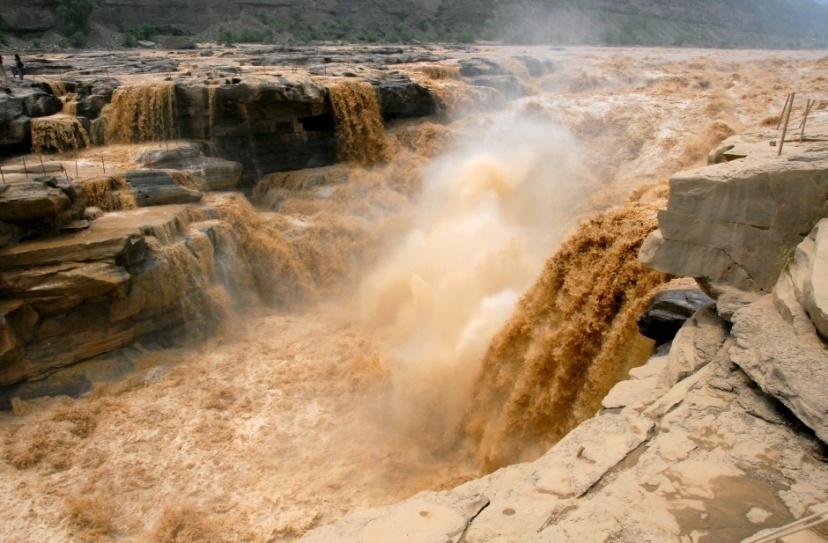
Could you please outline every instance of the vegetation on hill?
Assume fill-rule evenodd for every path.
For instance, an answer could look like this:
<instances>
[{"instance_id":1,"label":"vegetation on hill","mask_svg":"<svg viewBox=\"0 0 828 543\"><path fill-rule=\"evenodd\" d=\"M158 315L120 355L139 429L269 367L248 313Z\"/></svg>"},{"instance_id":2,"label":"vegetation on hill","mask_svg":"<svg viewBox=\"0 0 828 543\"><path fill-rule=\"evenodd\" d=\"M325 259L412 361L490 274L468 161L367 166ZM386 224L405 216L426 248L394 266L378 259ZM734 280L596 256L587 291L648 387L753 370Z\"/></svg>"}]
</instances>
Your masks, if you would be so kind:
<instances>
[{"instance_id":1,"label":"vegetation on hill","mask_svg":"<svg viewBox=\"0 0 828 543\"><path fill-rule=\"evenodd\" d=\"M213 0L167 4L158 0L112 0L104 3L93 0L51 0L21 9L17 0L0 0L9 34L31 41L56 30L66 37L65 45L82 46L90 35L90 23L122 32L124 45L133 46L140 40L156 40L168 35L186 35L200 41L279 43L303 43L329 41L394 43L440 41L466 42L488 40L519 44L685 46L706 47L828 47L828 5L809 0L690 0L669 2L664 0L344 0L308 3L297 0L286 0L274 6L248 0Z\"/></svg>"}]
</instances>

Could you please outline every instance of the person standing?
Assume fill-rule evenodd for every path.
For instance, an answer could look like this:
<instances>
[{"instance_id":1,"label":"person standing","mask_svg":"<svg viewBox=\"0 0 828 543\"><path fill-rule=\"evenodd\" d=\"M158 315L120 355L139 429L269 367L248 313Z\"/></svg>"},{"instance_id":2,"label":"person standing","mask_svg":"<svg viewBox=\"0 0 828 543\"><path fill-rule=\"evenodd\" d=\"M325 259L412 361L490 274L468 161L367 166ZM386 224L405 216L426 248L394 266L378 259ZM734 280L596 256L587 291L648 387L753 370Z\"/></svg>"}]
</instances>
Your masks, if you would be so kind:
<instances>
[{"instance_id":1,"label":"person standing","mask_svg":"<svg viewBox=\"0 0 828 543\"><path fill-rule=\"evenodd\" d=\"M15 54L15 66L17 74L18 75L20 80L23 80L23 74L24 64L21 59L19 55L20 54Z\"/></svg>"}]
</instances>

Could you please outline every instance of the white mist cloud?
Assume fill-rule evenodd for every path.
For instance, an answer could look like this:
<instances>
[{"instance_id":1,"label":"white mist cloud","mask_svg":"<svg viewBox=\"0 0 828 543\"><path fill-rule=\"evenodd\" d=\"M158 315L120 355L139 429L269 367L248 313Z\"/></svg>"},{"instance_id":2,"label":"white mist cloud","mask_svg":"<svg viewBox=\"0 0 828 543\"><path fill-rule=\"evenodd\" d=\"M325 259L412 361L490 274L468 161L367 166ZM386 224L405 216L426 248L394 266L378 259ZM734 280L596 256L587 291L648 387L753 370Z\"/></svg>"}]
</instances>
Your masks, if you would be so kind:
<instances>
[{"instance_id":1,"label":"white mist cloud","mask_svg":"<svg viewBox=\"0 0 828 543\"><path fill-rule=\"evenodd\" d=\"M436 160L425 172L424 186L410 230L400 238L361 283L362 318L380 332L393 358L391 371L398 416L418 418L423 412L434 413L437 405L441 421L432 421L448 437L466 409L481 360L491 338L509 316L519 296L535 278L545 258L552 253L563 230L572 225L578 205L590 189L579 144L566 129L522 115L504 114L497 116L484 131L460 143L456 151ZM419 428L423 421L413 422Z\"/></svg>"}]
</instances>

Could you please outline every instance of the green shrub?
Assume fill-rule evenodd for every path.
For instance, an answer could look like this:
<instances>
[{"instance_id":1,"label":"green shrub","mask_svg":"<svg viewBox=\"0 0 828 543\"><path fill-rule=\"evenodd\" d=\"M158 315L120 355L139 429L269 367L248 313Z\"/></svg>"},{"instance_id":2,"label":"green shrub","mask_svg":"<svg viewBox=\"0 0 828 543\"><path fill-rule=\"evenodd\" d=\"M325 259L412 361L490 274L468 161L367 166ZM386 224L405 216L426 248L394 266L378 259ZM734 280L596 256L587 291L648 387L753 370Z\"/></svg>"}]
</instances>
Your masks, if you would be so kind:
<instances>
[{"instance_id":1,"label":"green shrub","mask_svg":"<svg viewBox=\"0 0 828 543\"><path fill-rule=\"evenodd\" d=\"M124 47L128 47L132 48L137 46L137 40L132 33L126 32L128 33L124 33L122 40L122 44Z\"/></svg>"},{"instance_id":2,"label":"green shrub","mask_svg":"<svg viewBox=\"0 0 828 543\"><path fill-rule=\"evenodd\" d=\"M70 42L74 44L79 38L75 37L79 34L83 36L83 42L85 42L85 35L88 31L89 22L89 18L94 8L94 0L58 0L57 15L58 25L62 34L70 38Z\"/></svg>"},{"instance_id":3,"label":"green shrub","mask_svg":"<svg viewBox=\"0 0 828 543\"><path fill-rule=\"evenodd\" d=\"M229 45L234 43L234 35L231 30L227 29L223 26L219 27L218 39L219 43L223 43Z\"/></svg>"},{"instance_id":4,"label":"green shrub","mask_svg":"<svg viewBox=\"0 0 828 543\"><path fill-rule=\"evenodd\" d=\"M157 30L155 26L148 24L142 24L135 32L135 39L143 41L154 41L157 33Z\"/></svg>"},{"instance_id":5,"label":"green shrub","mask_svg":"<svg viewBox=\"0 0 828 543\"><path fill-rule=\"evenodd\" d=\"M77 31L68 37L70 45L75 48L82 48L86 43L87 35L82 31Z\"/></svg>"}]
</instances>

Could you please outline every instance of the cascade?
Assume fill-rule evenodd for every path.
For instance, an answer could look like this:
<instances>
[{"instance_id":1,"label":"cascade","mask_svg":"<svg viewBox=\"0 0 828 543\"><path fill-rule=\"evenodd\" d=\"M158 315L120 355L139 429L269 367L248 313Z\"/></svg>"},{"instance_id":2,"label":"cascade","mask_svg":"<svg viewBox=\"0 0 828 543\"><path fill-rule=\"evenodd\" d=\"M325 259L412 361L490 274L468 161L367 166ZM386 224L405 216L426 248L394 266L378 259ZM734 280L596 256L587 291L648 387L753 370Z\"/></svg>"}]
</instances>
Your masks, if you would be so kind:
<instances>
[{"instance_id":1,"label":"cascade","mask_svg":"<svg viewBox=\"0 0 828 543\"><path fill-rule=\"evenodd\" d=\"M149 85L120 87L113 93L111 103L105 107L102 113L106 120L105 139L106 144L119 143L129 143L170 140L177 137L176 106L174 86L171 82Z\"/></svg>"},{"instance_id":2,"label":"cascade","mask_svg":"<svg viewBox=\"0 0 828 543\"><path fill-rule=\"evenodd\" d=\"M636 319L650 301L655 289L669 278L665 275L648 269L636 261L638 250L646 235L657 227L656 210L666 202L667 184L644 186L634 192L625 206L613 209L586 220L548 261L535 284L523 295L508 322L494 337L485 356L467 426L468 433L477 444L477 456L482 469L488 472L508 464L536 458L574 427L597 411L604 396L634 365L643 363L649 355L649 350L637 361L630 354L639 338Z\"/></svg>"},{"instance_id":3,"label":"cascade","mask_svg":"<svg viewBox=\"0 0 828 543\"><path fill-rule=\"evenodd\" d=\"M383 159L386 148L386 143L382 119L376 94L371 84L363 81L342 81L330 87L330 97L336 122L340 156L344 159L366 165L375 163Z\"/></svg>"},{"instance_id":4,"label":"cascade","mask_svg":"<svg viewBox=\"0 0 828 543\"><path fill-rule=\"evenodd\" d=\"M88 205L97 207L104 211L117 211L127 209L133 209L137 207L134 196L128 184L123 176L114 176L110 177L101 177L90 179L79 180L78 182L83 188L87 195L88 201Z\"/></svg>"},{"instance_id":5,"label":"cascade","mask_svg":"<svg viewBox=\"0 0 828 543\"><path fill-rule=\"evenodd\" d=\"M90 143L89 136L77 117L70 115L59 114L51 116L31 119L32 148L35 152L44 153L67 151L88 147Z\"/></svg>"}]
</instances>

